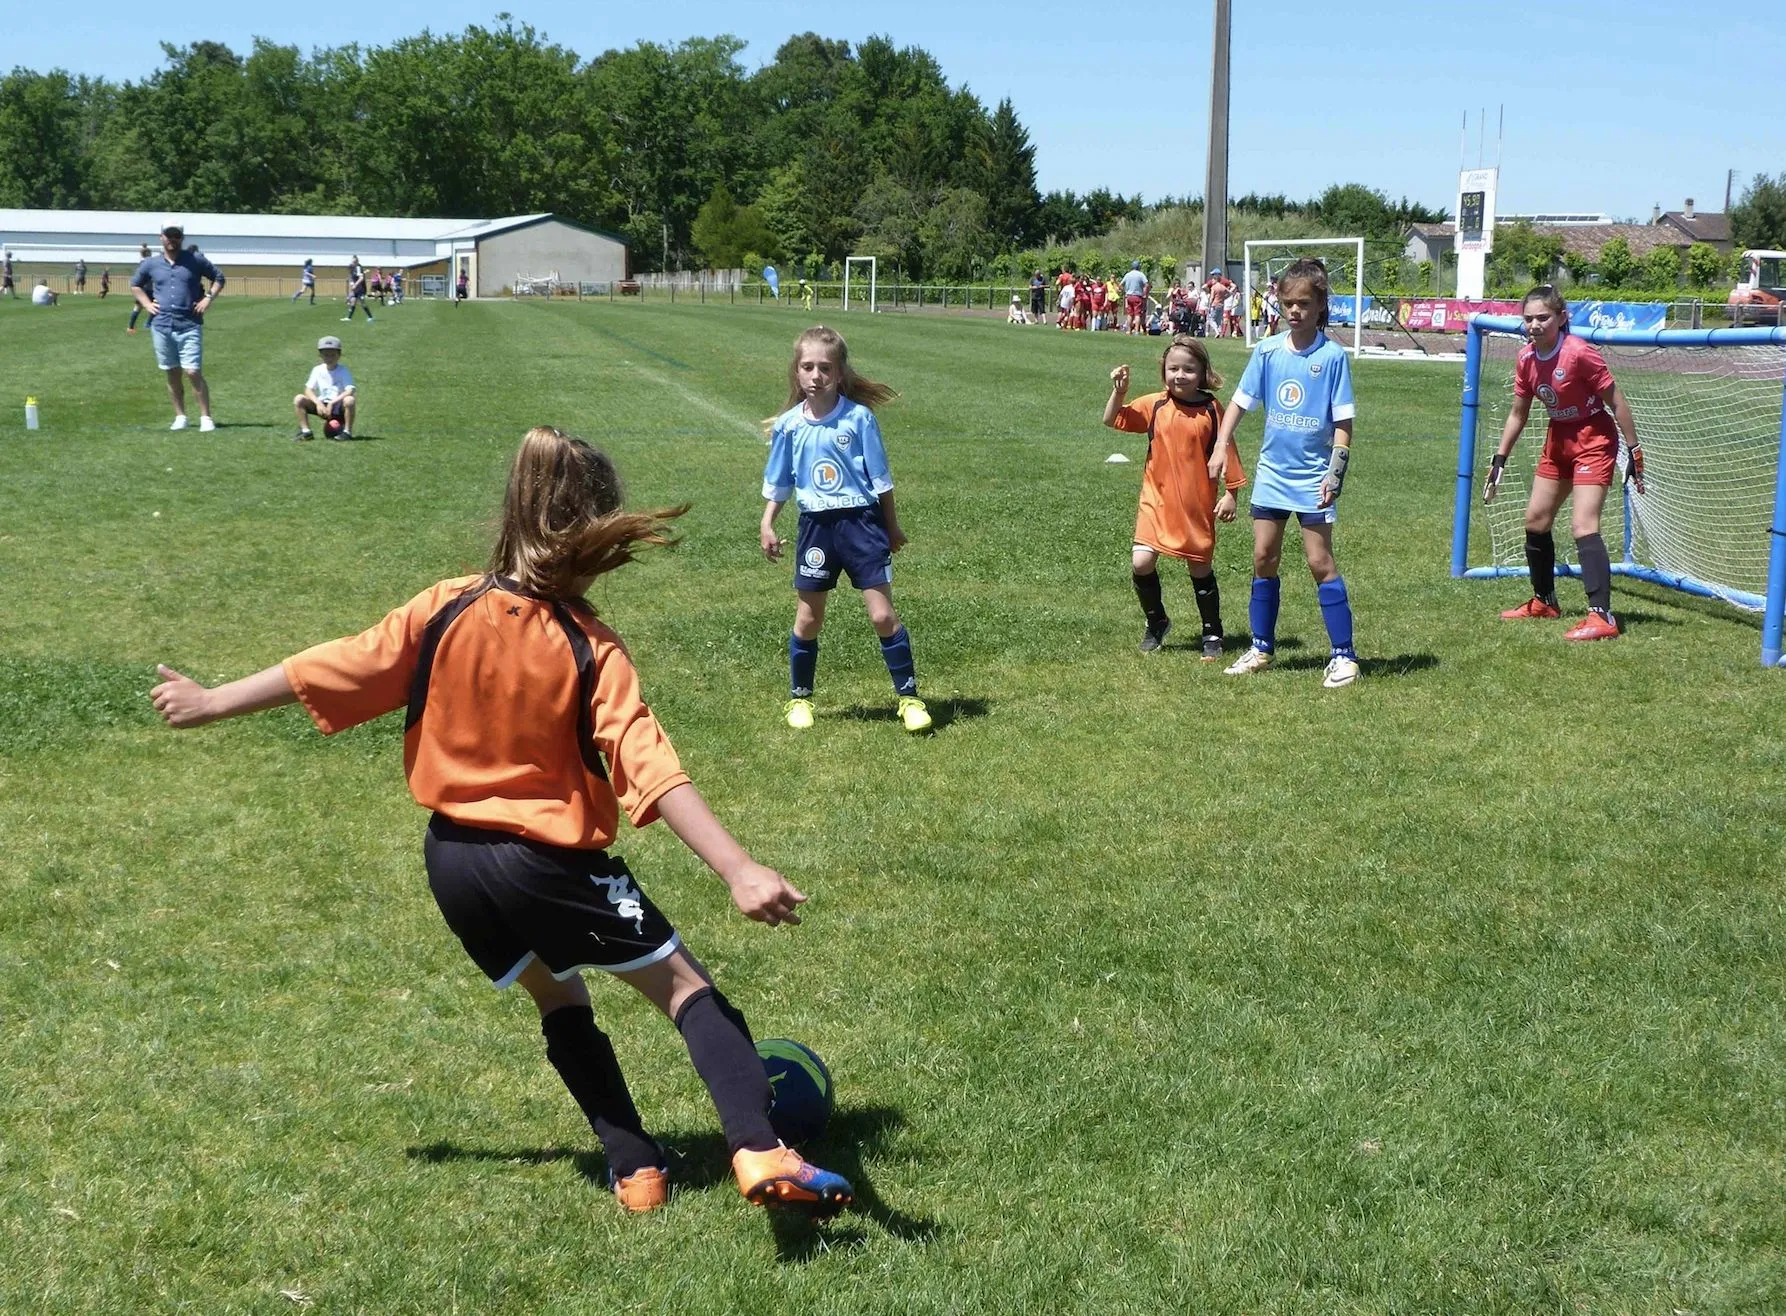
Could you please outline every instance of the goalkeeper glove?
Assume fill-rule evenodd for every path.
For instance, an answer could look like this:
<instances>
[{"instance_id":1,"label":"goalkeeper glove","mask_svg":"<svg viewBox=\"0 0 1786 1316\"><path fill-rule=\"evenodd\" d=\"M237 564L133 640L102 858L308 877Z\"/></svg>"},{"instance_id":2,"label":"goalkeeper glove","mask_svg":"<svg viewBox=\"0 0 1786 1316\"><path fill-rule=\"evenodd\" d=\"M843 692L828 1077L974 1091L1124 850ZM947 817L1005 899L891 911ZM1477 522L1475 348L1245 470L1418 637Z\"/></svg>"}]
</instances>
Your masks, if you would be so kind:
<instances>
[{"instance_id":1,"label":"goalkeeper glove","mask_svg":"<svg viewBox=\"0 0 1786 1316\"><path fill-rule=\"evenodd\" d=\"M1631 442L1628 446L1628 459L1626 471L1626 482L1634 484L1638 493L1642 494L1646 492L1644 476L1644 458L1641 446Z\"/></svg>"},{"instance_id":2,"label":"goalkeeper glove","mask_svg":"<svg viewBox=\"0 0 1786 1316\"><path fill-rule=\"evenodd\" d=\"M1320 488L1319 505L1323 508L1336 502L1342 490L1349 459L1349 446L1335 444L1331 450L1329 466Z\"/></svg>"},{"instance_id":3,"label":"goalkeeper glove","mask_svg":"<svg viewBox=\"0 0 1786 1316\"><path fill-rule=\"evenodd\" d=\"M1482 496L1484 504L1492 503L1497 495L1507 461L1507 456L1496 452L1491 461L1491 468L1484 487Z\"/></svg>"}]
</instances>

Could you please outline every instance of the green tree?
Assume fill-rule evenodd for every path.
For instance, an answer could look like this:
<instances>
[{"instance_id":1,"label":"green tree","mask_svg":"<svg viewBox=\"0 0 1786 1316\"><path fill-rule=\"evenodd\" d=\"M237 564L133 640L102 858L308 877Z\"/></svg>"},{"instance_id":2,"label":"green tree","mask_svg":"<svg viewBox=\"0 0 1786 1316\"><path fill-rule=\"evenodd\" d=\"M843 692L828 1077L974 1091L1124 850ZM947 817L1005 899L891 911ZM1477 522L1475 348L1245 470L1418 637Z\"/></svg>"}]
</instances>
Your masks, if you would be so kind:
<instances>
[{"instance_id":1,"label":"green tree","mask_svg":"<svg viewBox=\"0 0 1786 1316\"><path fill-rule=\"evenodd\" d=\"M1636 269L1636 262L1626 238L1615 236L1602 245L1595 263L1604 283L1615 288L1627 285Z\"/></svg>"},{"instance_id":2,"label":"green tree","mask_svg":"<svg viewBox=\"0 0 1786 1316\"><path fill-rule=\"evenodd\" d=\"M1786 249L1786 171L1772 178L1764 174L1756 174L1737 204L1731 209L1730 220L1734 245L1739 249Z\"/></svg>"},{"instance_id":3,"label":"green tree","mask_svg":"<svg viewBox=\"0 0 1786 1316\"><path fill-rule=\"evenodd\" d=\"M1012 247L1024 244L1034 239L1041 201L1035 182L1035 149L1008 99L1002 100L988 122L976 132L970 159L971 184L987 198L987 225L995 241Z\"/></svg>"},{"instance_id":4,"label":"green tree","mask_svg":"<svg viewBox=\"0 0 1786 1316\"><path fill-rule=\"evenodd\" d=\"M1713 245L1702 242L1695 242L1687 250L1685 265L1688 283L1695 288L1706 288L1718 282L1724 266L1724 259Z\"/></svg>"},{"instance_id":5,"label":"green tree","mask_svg":"<svg viewBox=\"0 0 1786 1316\"><path fill-rule=\"evenodd\" d=\"M1572 249L1564 250L1562 258L1563 266L1571 282L1579 284L1587 282L1594 270L1592 262L1585 253Z\"/></svg>"},{"instance_id":6,"label":"green tree","mask_svg":"<svg viewBox=\"0 0 1786 1316\"><path fill-rule=\"evenodd\" d=\"M920 196L909 187L889 176L882 176L869 186L855 208L854 216L860 226L861 234L856 243L856 254L871 255L888 264L891 271L913 279L924 279L931 273L922 232L922 225L927 207Z\"/></svg>"},{"instance_id":7,"label":"green tree","mask_svg":"<svg viewBox=\"0 0 1786 1316\"><path fill-rule=\"evenodd\" d=\"M778 258L774 236L755 207L738 205L727 188L720 183L701 209L691 225L691 239L695 250L703 256L711 269L733 269L743 266L747 254L773 261Z\"/></svg>"},{"instance_id":8,"label":"green tree","mask_svg":"<svg viewBox=\"0 0 1786 1316\"><path fill-rule=\"evenodd\" d=\"M942 279L968 279L975 275L978 265L991 253L993 235L987 225L988 208L985 197L969 188L945 189L923 215L919 228L925 263L931 277Z\"/></svg>"},{"instance_id":9,"label":"green tree","mask_svg":"<svg viewBox=\"0 0 1786 1316\"><path fill-rule=\"evenodd\" d=\"M92 84L78 83L62 69L40 75L18 67L0 80L0 206L15 208L79 208L89 204L89 161L84 146L85 103L98 91Z\"/></svg>"},{"instance_id":10,"label":"green tree","mask_svg":"<svg viewBox=\"0 0 1786 1316\"><path fill-rule=\"evenodd\" d=\"M1642 259L1640 269L1643 287L1655 291L1672 291L1678 287L1681 270L1681 254L1678 248L1663 245L1652 248Z\"/></svg>"}]
</instances>

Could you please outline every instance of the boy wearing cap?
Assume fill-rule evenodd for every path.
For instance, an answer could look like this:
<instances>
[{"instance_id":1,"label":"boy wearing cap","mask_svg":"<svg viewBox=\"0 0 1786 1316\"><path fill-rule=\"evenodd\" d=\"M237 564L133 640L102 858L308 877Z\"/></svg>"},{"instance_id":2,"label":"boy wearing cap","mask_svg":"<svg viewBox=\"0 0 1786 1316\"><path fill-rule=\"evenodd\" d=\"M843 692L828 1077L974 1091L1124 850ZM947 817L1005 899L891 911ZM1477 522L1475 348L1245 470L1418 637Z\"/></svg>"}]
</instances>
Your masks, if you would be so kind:
<instances>
[{"instance_id":1,"label":"boy wearing cap","mask_svg":"<svg viewBox=\"0 0 1786 1316\"><path fill-rule=\"evenodd\" d=\"M194 248L185 249L182 223L168 220L160 233L161 253L143 259L131 281L132 294L139 307L149 313L149 324L158 364L165 370L170 398L176 411L172 431L188 427L183 382L190 379L201 409L200 431L215 430L207 385L202 373L202 326L204 314L226 282L223 273Z\"/></svg>"},{"instance_id":2,"label":"boy wearing cap","mask_svg":"<svg viewBox=\"0 0 1786 1316\"><path fill-rule=\"evenodd\" d=\"M355 386L351 373L340 362L342 343L338 337L329 334L319 339L317 348L321 361L312 370L301 393L293 398L299 426L295 439L301 442L314 438L307 418L313 414L323 419L325 434L332 439L350 440L356 403ZM338 422L338 432L329 427Z\"/></svg>"}]
</instances>

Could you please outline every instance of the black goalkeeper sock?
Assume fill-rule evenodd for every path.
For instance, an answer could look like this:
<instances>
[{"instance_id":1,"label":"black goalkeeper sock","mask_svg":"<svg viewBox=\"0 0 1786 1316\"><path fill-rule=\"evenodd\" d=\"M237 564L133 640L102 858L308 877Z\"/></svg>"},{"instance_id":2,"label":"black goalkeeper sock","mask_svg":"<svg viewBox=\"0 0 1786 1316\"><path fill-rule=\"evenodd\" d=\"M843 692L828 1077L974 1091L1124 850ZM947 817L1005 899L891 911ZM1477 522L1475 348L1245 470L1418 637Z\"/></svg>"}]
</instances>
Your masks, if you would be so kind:
<instances>
[{"instance_id":1,"label":"black goalkeeper sock","mask_svg":"<svg viewBox=\"0 0 1786 1316\"><path fill-rule=\"evenodd\" d=\"M1602 613L1610 610L1611 568L1609 554L1602 536L1597 532L1590 535L1577 537L1575 541L1577 560L1590 607Z\"/></svg>"},{"instance_id":2,"label":"black goalkeeper sock","mask_svg":"<svg viewBox=\"0 0 1786 1316\"><path fill-rule=\"evenodd\" d=\"M1223 632L1220 616L1220 602L1219 587L1214 573L1204 577L1192 577L1193 594L1200 614L1204 634L1221 636Z\"/></svg>"},{"instance_id":3,"label":"black goalkeeper sock","mask_svg":"<svg viewBox=\"0 0 1786 1316\"><path fill-rule=\"evenodd\" d=\"M595 1024L591 1007L566 1005L541 1017L547 1057L590 1122L603 1147L609 1169L618 1178L624 1178L645 1167L661 1165L661 1151L644 1130L609 1039Z\"/></svg>"},{"instance_id":4,"label":"black goalkeeper sock","mask_svg":"<svg viewBox=\"0 0 1786 1316\"><path fill-rule=\"evenodd\" d=\"M1143 574L1134 574L1131 578L1149 627L1157 630L1169 621L1163 605L1161 586L1157 569Z\"/></svg>"},{"instance_id":5,"label":"black goalkeeper sock","mask_svg":"<svg viewBox=\"0 0 1786 1316\"><path fill-rule=\"evenodd\" d=\"M700 989L685 1002L675 1017L675 1024L683 1036L696 1071L708 1089L722 1124L729 1150L768 1151L780 1144L767 1116L772 1094L763 1063L756 1051L744 1016L714 987Z\"/></svg>"},{"instance_id":6,"label":"black goalkeeper sock","mask_svg":"<svg viewBox=\"0 0 1786 1316\"><path fill-rule=\"evenodd\" d=\"M1526 534L1526 554L1534 596L1546 602L1554 603L1555 580L1555 544L1550 532L1536 532L1528 530Z\"/></svg>"}]
</instances>

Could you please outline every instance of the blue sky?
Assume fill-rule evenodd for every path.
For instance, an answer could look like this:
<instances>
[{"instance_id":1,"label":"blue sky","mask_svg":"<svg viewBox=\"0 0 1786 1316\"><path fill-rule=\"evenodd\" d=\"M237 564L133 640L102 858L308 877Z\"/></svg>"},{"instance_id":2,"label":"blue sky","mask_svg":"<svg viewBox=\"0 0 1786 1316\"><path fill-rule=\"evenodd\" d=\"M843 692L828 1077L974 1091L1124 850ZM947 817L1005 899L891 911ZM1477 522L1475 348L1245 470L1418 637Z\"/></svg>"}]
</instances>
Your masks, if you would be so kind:
<instances>
[{"instance_id":1,"label":"blue sky","mask_svg":"<svg viewBox=\"0 0 1786 1316\"><path fill-rule=\"evenodd\" d=\"M1737 169L1737 192L1752 174L1786 172L1786 116L1777 107L1786 56L1786 6L1777 1L1710 9L1656 0L1456 3L1406 0L1235 0L1230 189L1308 196L1337 181L1357 181L1447 209L1453 205L1463 112L1471 114L1468 157L1476 162L1476 112L1487 106L1490 164L1498 105L1507 107L1500 211L1587 210L1647 218L1652 204L1721 209L1727 169ZM773 0L685 0L672 4L512 0L513 15L587 57L616 46L730 32L748 41L747 67L766 62L785 37L808 29L853 41L877 32L930 50L953 83L966 83L989 105L1009 95L1034 140L1042 189L1107 187L1148 197L1201 192L1206 149L1211 6L1208 0L997 3L912 0L896 5L824 7ZM296 45L381 44L428 27L440 33L493 22L498 6L451 0L363 0L352 7L288 6L256 13L238 0L190 0L180 7L86 0L74 21L51 5L16 6L0 32L0 64L140 79L160 65L159 43L217 39L245 52L254 36ZM1070 51L1075 77L1068 87L1059 69Z\"/></svg>"}]
</instances>

